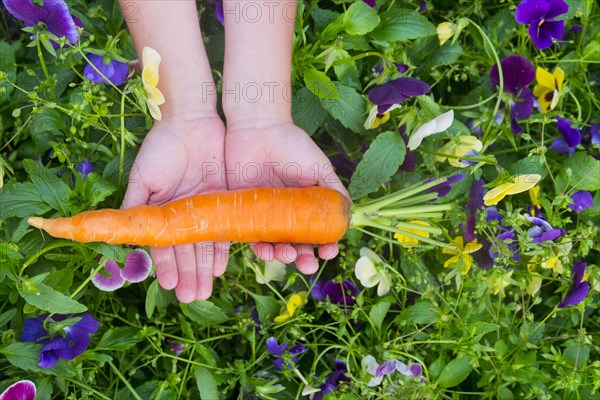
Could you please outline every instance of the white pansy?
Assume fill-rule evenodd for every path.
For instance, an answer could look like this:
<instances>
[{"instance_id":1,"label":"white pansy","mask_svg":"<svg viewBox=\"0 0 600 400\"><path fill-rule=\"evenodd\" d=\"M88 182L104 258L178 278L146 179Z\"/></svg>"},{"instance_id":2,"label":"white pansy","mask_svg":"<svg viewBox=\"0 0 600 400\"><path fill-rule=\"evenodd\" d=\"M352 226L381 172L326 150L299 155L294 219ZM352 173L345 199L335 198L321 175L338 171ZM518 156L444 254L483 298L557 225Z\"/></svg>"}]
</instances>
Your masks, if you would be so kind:
<instances>
[{"instance_id":1,"label":"white pansy","mask_svg":"<svg viewBox=\"0 0 600 400\"><path fill-rule=\"evenodd\" d=\"M363 247L360 251L361 257L357 260L354 273L364 287L370 288L378 285L377 292L378 296L382 296L389 292L391 285L391 278L386 270L387 266L379 256L371 250Z\"/></svg>"},{"instance_id":2,"label":"white pansy","mask_svg":"<svg viewBox=\"0 0 600 400\"><path fill-rule=\"evenodd\" d=\"M422 125L414 132L412 134L408 142L407 147L411 150L415 150L422 143L423 139L436 133L442 132L448 129L451 125L454 119L454 112L455 111L451 110L447 112L438 116Z\"/></svg>"}]
</instances>

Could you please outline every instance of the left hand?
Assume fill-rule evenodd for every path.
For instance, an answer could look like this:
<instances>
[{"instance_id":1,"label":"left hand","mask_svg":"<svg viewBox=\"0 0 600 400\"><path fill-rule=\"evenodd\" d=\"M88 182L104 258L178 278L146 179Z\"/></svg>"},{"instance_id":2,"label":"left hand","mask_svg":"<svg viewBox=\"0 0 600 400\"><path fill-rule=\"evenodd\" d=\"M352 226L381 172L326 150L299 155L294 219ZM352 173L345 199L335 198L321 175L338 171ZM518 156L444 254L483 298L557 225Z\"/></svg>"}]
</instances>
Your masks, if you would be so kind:
<instances>
[{"instance_id":1,"label":"left hand","mask_svg":"<svg viewBox=\"0 0 600 400\"><path fill-rule=\"evenodd\" d=\"M290 121L283 120L270 120L266 118L256 118L228 123L225 144L227 180L229 190L258 187L293 187L324 186L338 191L349 197L348 193L335 173L330 161L326 156L305 132ZM258 257L267 260L276 259L284 263L295 262L299 271L305 274L314 274L318 269L319 265L311 244L269 243L259 243L250 245ZM326 260L334 258L339 252L337 242L319 246L318 253L319 257Z\"/></svg>"}]
</instances>

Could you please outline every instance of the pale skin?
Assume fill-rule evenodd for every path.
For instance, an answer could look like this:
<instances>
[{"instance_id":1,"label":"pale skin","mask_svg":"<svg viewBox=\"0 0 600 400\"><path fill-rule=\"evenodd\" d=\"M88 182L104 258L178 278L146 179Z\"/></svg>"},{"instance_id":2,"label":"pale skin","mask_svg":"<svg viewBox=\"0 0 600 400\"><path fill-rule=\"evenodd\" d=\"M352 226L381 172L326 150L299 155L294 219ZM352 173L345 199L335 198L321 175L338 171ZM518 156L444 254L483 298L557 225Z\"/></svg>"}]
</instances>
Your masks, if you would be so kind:
<instances>
[{"instance_id":1,"label":"pale skin","mask_svg":"<svg viewBox=\"0 0 600 400\"><path fill-rule=\"evenodd\" d=\"M292 123L290 93L292 40L296 2L284 2L279 10L272 2L254 2L263 17L257 19L256 9L248 19L243 14L244 0L224 0L225 28L225 57L223 87L232 90L250 85L263 87L263 95L249 100L242 95L223 95L223 108L227 124L227 130L217 114L212 75L201 38L195 1L140 1L136 17L141 23L128 23L139 57L145 45L156 49L161 56L159 89L163 92L166 102L161 107L162 121L156 123L146 138L135 161L136 169L131 175L123 206L130 207L139 204L159 204L198 193L247 187L326 186L347 194L327 158L305 132ZM183 302L208 299L212 292L212 276L221 276L226 268L229 243L203 243L191 245L151 249L159 282L166 290L175 288L178 299ZM312 245L256 243L251 245L258 257L268 260L276 259L286 263L295 263L302 273L311 274L317 271L319 264ZM247 180L239 173L215 174L203 174L203 162L219 164L225 163L226 171L235 171L250 163L262 166L258 179ZM318 254L321 259L331 259L338 254L338 245L332 244L319 246ZM122 8L128 1L120 0Z\"/></svg>"}]
</instances>

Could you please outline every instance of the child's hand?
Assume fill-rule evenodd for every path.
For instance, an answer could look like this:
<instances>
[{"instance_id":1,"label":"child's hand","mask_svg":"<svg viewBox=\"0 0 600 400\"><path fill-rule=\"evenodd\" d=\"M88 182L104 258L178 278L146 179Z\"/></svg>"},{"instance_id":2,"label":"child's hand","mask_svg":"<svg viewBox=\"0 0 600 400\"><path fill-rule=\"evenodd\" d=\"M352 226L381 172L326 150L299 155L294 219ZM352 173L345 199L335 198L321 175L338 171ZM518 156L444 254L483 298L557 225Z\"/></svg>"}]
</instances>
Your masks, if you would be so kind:
<instances>
[{"instance_id":1,"label":"child's hand","mask_svg":"<svg viewBox=\"0 0 600 400\"><path fill-rule=\"evenodd\" d=\"M222 121L217 115L188 117L172 117L156 123L144 140L131 172L129 184L122 207L127 208L142 204L163 204L176 199L206 192L227 190L226 181L221 177L220 170L224 162L224 141L225 129ZM197 300L205 300L212 294L212 277L222 275L226 268L230 243L204 242L173 247L151 248L151 255L156 267L157 278L161 286L168 290L176 288L176 295L181 302L187 303Z\"/></svg>"},{"instance_id":2,"label":"child's hand","mask_svg":"<svg viewBox=\"0 0 600 400\"><path fill-rule=\"evenodd\" d=\"M228 124L226 139L226 161L227 181L230 189L254 187L285 187L324 186L332 188L348 196L347 191L335 173L329 160L306 133L291 122L283 121L271 121L267 119L245 120ZM259 243L251 245L258 258L269 260L274 258L285 263L295 262L301 273L311 274L317 271L319 265L311 244L279 244ZM339 250L337 243L319 246L318 254L321 259L331 259L337 255Z\"/></svg>"}]
</instances>

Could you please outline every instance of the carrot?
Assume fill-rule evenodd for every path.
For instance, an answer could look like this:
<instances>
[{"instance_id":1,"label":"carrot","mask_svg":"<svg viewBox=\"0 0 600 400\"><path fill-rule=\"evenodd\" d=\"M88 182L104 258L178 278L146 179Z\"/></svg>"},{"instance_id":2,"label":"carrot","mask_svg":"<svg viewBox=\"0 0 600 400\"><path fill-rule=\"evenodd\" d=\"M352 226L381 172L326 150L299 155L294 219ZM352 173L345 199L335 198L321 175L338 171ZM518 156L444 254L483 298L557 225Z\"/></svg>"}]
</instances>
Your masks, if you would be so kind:
<instances>
[{"instance_id":1,"label":"carrot","mask_svg":"<svg viewBox=\"0 0 600 400\"><path fill-rule=\"evenodd\" d=\"M322 187L302 188L260 188L204 194L177 200L161 206L144 205L122 210L107 209L84 212L69 218L46 219L39 217L30 217L28 223L47 232L54 237L70 239L79 242L104 242L112 244L123 244L158 247L205 241L264 242L281 242L322 244L336 242L345 234L349 225L349 200L337 191Z\"/></svg>"}]
</instances>

